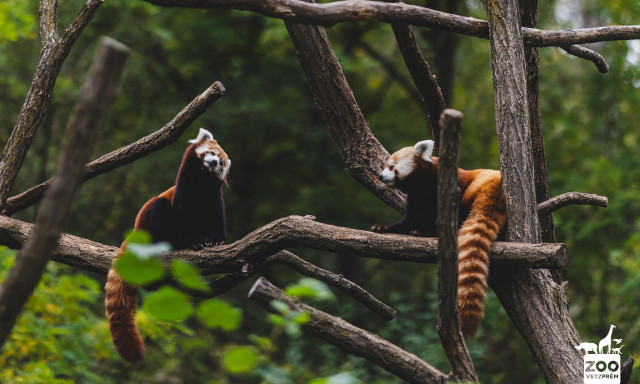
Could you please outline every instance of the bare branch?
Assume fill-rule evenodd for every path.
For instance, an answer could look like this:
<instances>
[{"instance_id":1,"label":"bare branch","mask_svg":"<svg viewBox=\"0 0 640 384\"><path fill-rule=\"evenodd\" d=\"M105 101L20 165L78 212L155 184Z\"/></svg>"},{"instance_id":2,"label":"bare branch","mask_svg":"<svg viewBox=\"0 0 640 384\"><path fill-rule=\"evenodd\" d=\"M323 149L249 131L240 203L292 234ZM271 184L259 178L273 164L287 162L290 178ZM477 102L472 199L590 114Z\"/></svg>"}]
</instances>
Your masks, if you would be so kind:
<instances>
[{"instance_id":1,"label":"bare branch","mask_svg":"<svg viewBox=\"0 0 640 384\"><path fill-rule=\"evenodd\" d=\"M297 0L143 0L159 6L211 9L232 9L252 11L267 16L305 24L321 25L328 27L340 22L361 21L373 21L408 24L454 32L460 34L488 39L489 31L487 21L441 12L423 7L401 3L389 3L361 0L345 0L319 4L312 4ZM525 44L539 47L546 46L560 46L617 40L628 40L640 38L640 26L611 26L607 27L587 28L572 30L553 30L547 31L531 28L522 28L522 36Z\"/></svg>"},{"instance_id":2,"label":"bare branch","mask_svg":"<svg viewBox=\"0 0 640 384\"><path fill-rule=\"evenodd\" d=\"M211 291L206 292L190 289L182 286L174 279L168 278L143 288L153 290L164 284L171 285L194 297L209 298L219 296L273 265L282 264L305 276L315 278L350 295L385 320L392 320L397 312L383 303L361 287L340 275L335 274L306 261L288 251L281 251L258 262L243 265L242 271L230 273L209 283Z\"/></svg>"},{"instance_id":3,"label":"bare branch","mask_svg":"<svg viewBox=\"0 0 640 384\"><path fill-rule=\"evenodd\" d=\"M62 65L67 57L72 46L104 0L88 0L82 7L72 22L66 29L63 37L58 43L48 43L43 45L39 61L32 82L21 111L12 132L0 157L0 207L3 207L11 190L42 119L47 109L54 85ZM55 19L55 14L57 1L53 0L44 3L45 7L39 16L47 18L46 22L41 20L40 33L46 36L42 38L51 38L55 27L52 23Z\"/></svg>"},{"instance_id":4,"label":"bare branch","mask_svg":"<svg viewBox=\"0 0 640 384\"><path fill-rule=\"evenodd\" d=\"M419 92L422 100L426 108L432 132L432 137L435 143L434 150L436 154L439 148L440 136L439 117L446 106L442 93L435 76L431 72L429 65L423 57L415 38L411 25L393 23L392 28L399 48L402 54L404 61Z\"/></svg>"},{"instance_id":5,"label":"bare branch","mask_svg":"<svg viewBox=\"0 0 640 384\"><path fill-rule=\"evenodd\" d=\"M59 37L57 31L57 18L58 0L41 0L39 10L39 35L42 47L48 44L53 44L57 43Z\"/></svg>"},{"instance_id":6,"label":"bare branch","mask_svg":"<svg viewBox=\"0 0 640 384\"><path fill-rule=\"evenodd\" d=\"M602 207L607 207L608 203L608 198L604 196L575 192L569 192L556 196L548 200L543 202L538 205L538 214L541 216L550 214L552 212L569 205L577 205L581 204L586 205L590 205Z\"/></svg>"},{"instance_id":7,"label":"bare branch","mask_svg":"<svg viewBox=\"0 0 640 384\"><path fill-rule=\"evenodd\" d=\"M394 190L388 188L375 177L382 168L389 154L371 132L367 123L347 82L341 67L322 27L297 24L287 21L286 25L315 100L320 109L331 136L347 167L347 171L375 195L399 211L404 210L404 197Z\"/></svg>"},{"instance_id":8,"label":"bare branch","mask_svg":"<svg viewBox=\"0 0 640 384\"><path fill-rule=\"evenodd\" d=\"M37 216L35 229L16 258L15 264L0 287L0 346L4 344L23 306L40 280L50 255L56 243L64 220L79 186L84 164L88 159L97 136L97 127L100 126L129 54L128 48L108 38L103 38L81 93L79 103L69 130L69 138L58 162L57 169L52 186Z\"/></svg>"},{"instance_id":9,"label":"bare branch","mask_svg":"<svg viewBox=\"0 0 640 384\"><path fill-rule=\"evenodd\" d=\"M577 57L593 62L597 69L602 73L607 73L609 70L609 66L604 58L597 52L587 48L581 46L575 45L571 45L559 47L568 53Z\"/></svg>"},{"instance_id":10,"label":"bare branch","mask_svg":"<svg viewBox=\"0 0 640 384\"><path fill-rule=\"evenodd\" d=\"M272 301L279 301L288 305L293 310L309 314L309 321L302 326L303 330L319 337L354 355L362 357L379 366L391 373L410 383L444 383L446 378L443 373L412 354L383 339L376 335L361 329L339 318L330 315L305 304L298 300L287 295L264 278L259 278L251 289L248 296L268 311L275 312L271 305Z\"/></svg>"},{"instance_id":11,"label":"bare branch","mask_svg":"<svg viewBox=\"0 0 640 384\"><path fill-rule=\"evenodd\" d=\"M389 321L393 319L396 315L396 311L379 300L358 285L345 278L341 275L337 275L331 272L318 267L310 263L287 251L282 251L270 257L274 263L286 265L301 274L310 277L316 278L335 288L339 289L353 297L382 318Z\"/></svg>"},{"instance_id":12,"label":"bare branch","mask_svg":"<svg viewBox=\"0 0 640 384\"><path fill-rule=\"evenodd\" d=\"M224 94L225 88L221 83L216 81L209 88L199 95L185 107L170 121L157 131L140 139L133 143L102 156L86 165L86 170L83 176L82 182L134 161L175 142L191 124L195 120L200 116L216 101ZM20 194L8 199L3 209L2 214L11 215L36 203L41 199L51 182L48 180Z\"/></svg>"},{"instance_id":13,"label":"bare branch","mask_svg":"<svg viewBox=\"0 0 640 384\"><path fill-rule=\"evenodd\" d=\"M382 234L319 223L299 216L287 216L259 228L234 243L205 249L199 252L188 250L175 251L159 257L163 262L168 263L175 258L181 258L197 267L206 275L210 274L242 271L247 262L254 263L286 248L300 246L363 257L406 262L437 263L437 240L433 238L412 237L404 235ZM570 253L564 244L534 244L497 242L492 249L491 264L531 268L562 268L569 264ZM119 249L74 236L62 234L51 260L72 266L76 266L105 275L111 266L111 261L117 254ZM34 225L0 215L0 243L15 248L20 248L32 229Z\"/></svg>"},{"instance_id":14,"label":"bare branch","mask_svg":"<svg viewBox=\"0 0 640 384\"><path fill-rule=\"evenodd\" d=\"M474 382L478 380L475 370L460 329L458 301L458 229L460 193L460 188L458 182L458 151L460 143L460 134L462 113L451 109L445 109L442 114L440 120L442 140L439 155L437 224L438 236L438 286L439 318L437 327L439 338L451 367L450 379L455 381Z\"/></svg>"}]
</instances>

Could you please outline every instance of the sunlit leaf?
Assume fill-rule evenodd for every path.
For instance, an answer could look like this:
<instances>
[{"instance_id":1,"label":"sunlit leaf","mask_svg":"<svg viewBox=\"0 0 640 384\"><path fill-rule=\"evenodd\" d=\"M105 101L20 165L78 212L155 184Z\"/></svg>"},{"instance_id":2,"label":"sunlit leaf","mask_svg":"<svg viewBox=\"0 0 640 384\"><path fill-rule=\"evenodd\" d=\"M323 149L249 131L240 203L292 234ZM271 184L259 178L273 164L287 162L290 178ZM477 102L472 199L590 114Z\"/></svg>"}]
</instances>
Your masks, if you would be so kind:
<instances>
[{"instance_id":1,"label":"sunlit leaf","mask_svg":"<svg viewBox=\"0 0 640 384\"><path fill-rule=\"evenodd\" d=\"M165 268L161 263L154 258L141 259L133 253L126 250L118 259L114 265L119 276L126 281L133 284L141 285L145 285L163 278L165 274Z\"/></svg>"},{"instance_id":2,"label":"sunlit leaf","mask_svg":"<svg viewBox=\"0 0 640 384\"><path fill-rule=\"evenodd\" d=\"M211 290L197 268L186 262L180 259L174 259L171 264L172 275L184 286L191 289L207 292Z\"/></svg>"},{"instance_id":3,"label":"sunlit leaf","mask_svg":"<svg viewBox=\"0 0 640 384\"><path fill-rule=\"evenodd\" d=\"M307 297L319 300L333 300L336 298L326 284L318 280L310 278L302 278L295 284L288 286L285 290L286 293L292 296L299 297Z\"/></svg>"},{"instance_id":4,"label":"sunlit leaf","mask_svg":"<svg viewBox=\"0 0 640 384\"><path fill-rule=\"evenodd\" d=\"M239 374L251 371L257 363L260 355L251 347L245 346L240 347L236 347L229 350L223 355L222 361L224 368L229 372L233 374Z\"/></svg>"},{"instance_id":5,"label":"sunlit leaf","mask_svg":"<svg viewBox=\"0 0 640 384\"><path fill-rule=\"evenodd\" d=\"M200 319L210 328L219 328L226 331L231 331L237 329L241 322L242 318L242 311L221 300L215 299L211 299L202 302L198 307L197 314Z\"/></svg>"},{"instance_id":6,"label":"sunlit leaf","mask_svg":"<svg viewBox=\"0 0 640 384\"><path fill-rule=\"evenodd\" d=\"M191 316L193 312L193 308L187 295L169 286L165 286L153 293L146 298L144 306L145 310L152 314L160 320L171 322L177 322L182 321Z\"/></svg>"}]
</instances>

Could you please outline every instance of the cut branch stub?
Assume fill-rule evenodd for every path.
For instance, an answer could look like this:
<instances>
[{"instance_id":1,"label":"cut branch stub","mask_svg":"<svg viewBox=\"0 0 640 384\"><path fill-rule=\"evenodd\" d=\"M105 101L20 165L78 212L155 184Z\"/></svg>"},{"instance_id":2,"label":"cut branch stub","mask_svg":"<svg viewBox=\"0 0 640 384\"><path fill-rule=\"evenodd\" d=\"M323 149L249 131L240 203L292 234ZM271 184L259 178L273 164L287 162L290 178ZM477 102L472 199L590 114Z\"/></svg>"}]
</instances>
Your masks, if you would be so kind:
<instances>
[{"instance_id":1,"label":"cut branch stub","mask_svg":"<svg viewBox=\"0 0 640 384\"><path fill-rule=\"evenodd\" d=\"M439 262L438 267L438 284L439 318L437 327L439 338L451 367L450 379L457 381L474 382L478 380L475 370L460 329L458 302L458 231L460 192L458 180L458 150L460 143L460 134L462 115L459 111L445 109L440 117L441 135L441 145L439 154L438 185L438 200L437 221Z\"/></svg>"}]
</instances>

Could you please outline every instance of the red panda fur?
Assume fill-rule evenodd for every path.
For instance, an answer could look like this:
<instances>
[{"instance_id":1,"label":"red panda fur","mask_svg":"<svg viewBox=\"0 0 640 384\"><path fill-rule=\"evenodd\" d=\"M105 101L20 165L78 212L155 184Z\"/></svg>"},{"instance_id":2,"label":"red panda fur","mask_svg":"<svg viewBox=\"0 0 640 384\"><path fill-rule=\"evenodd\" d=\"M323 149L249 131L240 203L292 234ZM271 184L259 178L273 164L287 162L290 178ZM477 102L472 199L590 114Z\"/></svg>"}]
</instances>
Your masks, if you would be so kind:
<instances>
[{"instance_id":1,"label":"red panda fur","mask_svg":"<svg viewBox=\"0 0 640 384\"><path fill-rule=\"evenodd\" d=\"M458 237L459 255L458 298L461 330L465 336L474 336L484 314L484 302L488 286L489 258L491 247L498 237L506 221L506 207L501 185L501 176L499 171L486 169L468 170L459 169L458 183L461 190L461 199L459 208L461 225ZM425 150L424 141L413 147L404 148L391 155L378 179L388 185L399 189L407 194L407 207L405 215L399 222L391 225L377 225L372 227L372 231L384 233L400 233L424 236L436 236L437 194L437 175L439 164L438 158L430 156L432 150Z\"/></svg>"},{"instance_id":2,"label":"red panda fur","mask_svg":"<svg viewBox=\"0 0 640 384\"><path fill-rule=\"evenodd\" d=\"M226 179L231 162L226 154L208 131L201 129L197 138L190 141L191 145L186 149L174 186L146 202L137 214L134 229L149 231L154 243L162 241L169 242L174 249L188 248L199 249L205 246L223 244L226 234L224 203L222 197L222 186L226 183ZM118 352L123 359L133 364L141 364L145 355L145 348L135 323L135 314L138 294L137 287L122 280L118 275L115 269L111 268L108 274L105 289L105 306L113 342ZM120 257L126 246L126 239L116 259Z\"/></svg>"}]
</instances>

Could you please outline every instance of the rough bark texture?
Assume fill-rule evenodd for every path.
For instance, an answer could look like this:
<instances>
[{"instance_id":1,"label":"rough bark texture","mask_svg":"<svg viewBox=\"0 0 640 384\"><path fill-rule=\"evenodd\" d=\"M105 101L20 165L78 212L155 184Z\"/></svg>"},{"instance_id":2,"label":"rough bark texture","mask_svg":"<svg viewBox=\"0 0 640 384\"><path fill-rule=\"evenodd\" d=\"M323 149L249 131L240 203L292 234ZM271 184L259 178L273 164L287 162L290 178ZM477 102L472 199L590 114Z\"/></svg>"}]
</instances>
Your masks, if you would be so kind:
<instances>
[{"instance_id":1,"label":"rough bark texture","mask_svg":"<svg viewBox=\"0 0 640 384\"><path fill-rule=\"evenodd\" d=\"M143 0L152 4L170 7L185 7L208 9L235 9L256 12L267 16L291 21L328 27L341 22L356 21L373 21L408 24L454 32L460 34L489 39L489 28L486 21L442 12L423 7L401 3L386 3L362 0L348 0L319 4L312 4L297 0ZM617 40L628 40L640 38L640 26L614 26L568 30L557 30L545 31L532 28L521 28L524 44L540 47L545 46L560 46Z\"/></svg>"},{"instance_id":2,"label":"rough bark texture","mask_svg":"<svg viewBox=\"0 0 640 384\"><path fill-rule=\"evenodd\" d=\"M57 24L57 0L42 0L40 8L40 26L39 30L42 47L39 61L32 82L21 111L11 134L0 157L0 208L4 205L13 186L23 162L35 136L37 130L47 109L56 80L63 63L70 51L72 46L90 21L103 0L88 0L76 15L60 38L56 32Z\"/></svg>"},{"instance_id":3,"label":"rough bark texture","mask_svg":"<svg viewBox=\"0 0 640 384\"><path fill-rule=\"evenodd\" d=\"M191 102L170 121L159 130L142 138L135 142L104 155L86 165L86 169L81 181L85 181L121 166L130 163L151 153L161 149L175 142L191 124L195 120L200 116L216 101L224 94L225 89L222 83L216 81L206 90ZM8 199L2 210L2 214L11 215L40 201L46 190L52 184L50 179L21 193Z\"/></svg>"},{"instance_id":4,"label":"rough bark texture","mask_svg":"<svg viewBox=\"0 0 640 384\"><path fill-rule=\"evenodd\" d=\"M356 256L374 258L385 260L424 263L437 263L437 239L388 234L382 234L325 224L300 216L287 216L259 228L233 243L197 251L185 250L175 251L159 257L162 261L167 262L179 257L201 269L206 274L238 272L285 248L302 246ZM562 244L533 244L497 242L492 249L491 260L492 265L501 265L532 268L562 268L569 263L569 250ZM51 259L71 266L76 266L106 275L119 248L112 247L74 236L62 234ZM21 247L33 229L34 225L0 215L0 244L5 244L16 249Z\"/></svg>"},{"instance_id":5,"label":"rough bark texture","mask_svg":"<svg viewBox=\"0 0 640 384\"><path fill-rule=\"evenodd\" d=\"M589 205L603 207L607 207L608 203L608 198L606 197L593 194L580 193L576 192L568 192L561 195L556 196L543 202L538 205L538 213L541 218L546 215L547 215L556 210L571 205Z\"/></svg>"},{"instance_id":6,"label":"rough bark texture","mask_svg":"<svg viewBox=\"0 0 640 384\"><path fill-rule=\"evenodd\" d=\"M377 196L400 212L404 211L404 198L394 190L388 188L377 180L376 176L383 167L389 154L386 150L372 134L352 92L347 82L334 51L329 42L323 27L305 25L289 22L285 22L300 62L306 76L314 98L321 111L331 136L347 167L349 173Z\"/></svg>"},{"instance_id":7,"label":"rough bark texture","mask_svg":"<svg viewBox=\"0 0 640 384\"><path fill-rule=\"evenodd\" d=\"M353 354L364 358L381 367L409 383L423 384L434 383L445 383L446 376L442 373L413 354L409 353L376 335L361 329L339 318L330 315L305 304L297 299L287 296L284 292L263 278L259 278L249 292L249 298L255 301L266 310L277 313L270 303L277 301L285 303L293 310L309 314L309 321L302 326L304 330L321 338Z\"/></svg>"},{"instance_id":8,"label":"rough bark texture","mask_svg":"<svg viewBox=\"0 0 640 384\"><path fill-rule=\"evenodd\" d=\"M440 130L439 121L441 113L446 107L445 101L435 76L431 72L429 65L424 59L417 43L411 25L393 23L392 29L405 63L418 90L425 106L432 131L432 137L435 143L434 149L434 153L438 153L440 138Z\"/></svg>"},{"instance_id":9,"label":"rough bark texture","mask_svg":"<svg viewBox=\"0 0 640 384\"><path fill-rule=\"evenodd\" d=\"M533 158L536 202L540 203L549 199L549 192L547 172L544 147L544 143L540 105L539 84L539 61L537 48L524 46L526 74L526 83L529 119L529 128L532 145L532 154ZM537 24L537 0L524 0L522 3L522 25L526 27L535 27ZM555 242L555 234L552 214L544 217L540 217L541 240L547 242Z\"/></svg>"},{"instance_id":10,"label":"rough bark texture","mask_svg":"<svg viewBox=\"0 0 640 384\"><path fill-rule=\"evenodd\" d=\"M529 119L524 68L524 59L518 5L516 0L483 0L490 28L497 126L503 187L507 201L507 239L535 243L540 241L536 209L531 139L529 131ZM529 345L545 378L548 383L577 383L582 380L581 357L574 346L579 344L579 338L568 312L568 302L565 291L555 282L548 270L507 269L493 266L491 285L509 316Z\"/></svg>"},{"instance_id":11,"label":"rough bark texture","mask_svg":"<svg viewBox=\"0 0 640 384\"><path fill-rule=\"evenodd\" d=\"M445 109L440 117L441 133L441 148L439 153L437 230L438 234L438 282L439 318L437 326L439 338L451 367L451 372L447 379L454 381L474 382L478 380L475 370L460 329L458 302L458 233L460 190L458 183L458 150L460 143L460 133L462 113L449 109Z\"/></svg>"},{"instance_id":12,"label":"rough bark texture","mask_svg":"<svg viewBox=\"0 0 640 384\"><path fill-rule=\"evenodd\" d=\"M4 344L24 304L28 299L39 282L51 253L55 245L63 223L79 185L84 165L90 154L97 135L97 129L101 124L109 102L124 68L129 52L126 47L108 38L103 38L80 96L80 100L70 127L67 143L57 164L57 168L52 186L37 216L35 228L16 258L15 265L10 271L0 287L0 346Z\"/></svg>"}]
</instances>

